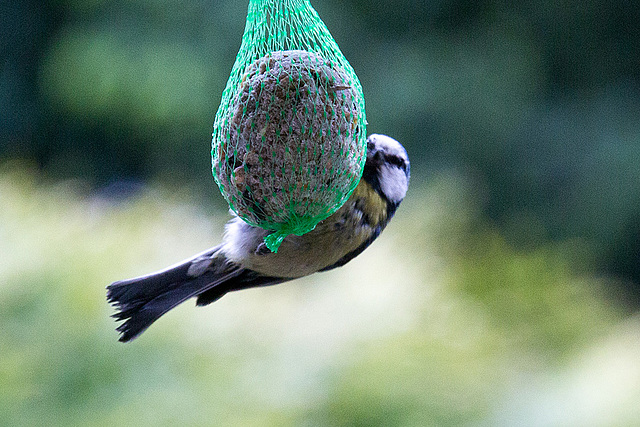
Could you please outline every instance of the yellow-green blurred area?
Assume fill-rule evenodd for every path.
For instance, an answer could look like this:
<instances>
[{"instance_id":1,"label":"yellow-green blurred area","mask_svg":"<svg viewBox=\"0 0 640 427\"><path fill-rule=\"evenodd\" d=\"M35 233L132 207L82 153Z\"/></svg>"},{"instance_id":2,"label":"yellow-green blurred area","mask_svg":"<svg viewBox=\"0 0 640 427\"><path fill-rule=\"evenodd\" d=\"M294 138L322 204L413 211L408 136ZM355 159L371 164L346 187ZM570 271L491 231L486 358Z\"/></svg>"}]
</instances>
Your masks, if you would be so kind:
<instances>
[{"instance_id":1,"label":"yellow-green blurred area","mask_svg":"<svg viewBox=\"0 0 640 427\"><path fill-rule=\"evenodd\" d=\"M113 281L156 271L219 243L229 214L210 174L210 139L214 115L241 40L248 1L176 0L20 0L0 2L0 418L0 426L218 425L223 426L634 426L640 424L640 159L640 3L623 1L508 2L453 0L371 2L359 0L311 0L363 82L370 132L385 133L405 144L412 162L410 190L392 222L375 243L345 267L274 287L231 293L209 307L195 308L191 300L165 315L135 342L120 344L104 290Z\"/></svg>"},{"instance_id":2,"label":"yellow-green blurred area","mask_svg":"<svg viewBox=\"0 0 640 427\"><path fill-rule=\"evenodd\" d=\"M73 182L41 183L32 171L13 165L2 168L0 187L3 203L0 213L1 257L0 424L10 425L300 425L633 425L640 415L640 318L624 316L605 293L611 281L584 273L577 262L585 249L580 240L523 251L514 250L497 230L480 222L462 177L442 175L414 193L380 240L345 268L279 286L230 294L206 309L196 309L188 303L167 314L134 343L118 343L104 298L104 286L107 281L157 269L205 248L222 232L223 212L205 212L188 199L154 187L117 206L98 196L88 197L85 188Z\"/></svg>"}]
</instances>

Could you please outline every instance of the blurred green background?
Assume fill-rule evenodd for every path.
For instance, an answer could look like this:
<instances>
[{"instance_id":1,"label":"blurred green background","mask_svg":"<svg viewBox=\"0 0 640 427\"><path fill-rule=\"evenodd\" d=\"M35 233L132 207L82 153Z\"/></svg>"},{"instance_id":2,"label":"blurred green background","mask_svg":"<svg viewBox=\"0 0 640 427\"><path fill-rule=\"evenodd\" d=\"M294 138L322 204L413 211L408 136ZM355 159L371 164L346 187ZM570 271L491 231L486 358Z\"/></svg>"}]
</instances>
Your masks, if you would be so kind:
<instances>
[{"instance_id":1,"label":"blurred green background","mask_svg":"<svg viewBox=\"0 0 640 427\"><path fill-rule=\"evenodd\" d=\"M640 426L640 99L640 3L620 0L507 2L454 0L369 2L361 0L312 0L314 5L360 77L367 101L368 131L389 134L404 143L412 162L412 186L394 221L373 246L344 268L275 287L231 294L203 310L188 302L171 312L131 345L118 344L104 288L110 282L162 268L218 243L229 214L210 174L210 140L213 118L242 36L247 2L226 0L1 0L0 5L0 407L0 425L421 426L435 425Z\"/></svg>"}]
</instances>

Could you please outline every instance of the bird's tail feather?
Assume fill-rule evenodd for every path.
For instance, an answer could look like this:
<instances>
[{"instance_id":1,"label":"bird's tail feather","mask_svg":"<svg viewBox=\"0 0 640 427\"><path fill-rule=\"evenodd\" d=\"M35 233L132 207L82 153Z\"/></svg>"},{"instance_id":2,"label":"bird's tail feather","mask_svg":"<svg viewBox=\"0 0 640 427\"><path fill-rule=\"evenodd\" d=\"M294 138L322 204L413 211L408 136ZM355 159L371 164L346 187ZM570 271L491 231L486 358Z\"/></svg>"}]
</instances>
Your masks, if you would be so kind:
<instances>
[{"instance_id":1,"label":"bird's tail feather","mask_svg":"<svg viewBox=\"0 0 640 427\"><path fill-rule=\"evenodd\" d=\"M117 329L121 334L119 340L123 342L130 341L139 335L161 316L184 301L209 290L220 284L230 280L242 273L242 269L223 260L214 268L204 270L196 276L190 273L190 269L195 264L206 258L211 260L212 265L218 264L213 257L217 247L182 263L159 272L136 278L115 282L107 287L107 298L119 311L113 315L116 319L125 321ZM219 296L225 295L222 291Z\"/></svg>"}]
</instances>

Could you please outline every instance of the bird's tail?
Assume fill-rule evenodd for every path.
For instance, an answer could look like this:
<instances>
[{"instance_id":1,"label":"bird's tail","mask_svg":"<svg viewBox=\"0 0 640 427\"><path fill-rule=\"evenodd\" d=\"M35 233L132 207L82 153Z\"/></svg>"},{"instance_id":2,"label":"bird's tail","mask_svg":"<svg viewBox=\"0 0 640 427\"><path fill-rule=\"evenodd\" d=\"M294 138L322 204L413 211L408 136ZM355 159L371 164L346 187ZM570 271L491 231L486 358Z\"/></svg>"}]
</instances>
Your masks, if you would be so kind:
<instances>
[{"instance_id":1,"label":"bird's tail","mask_svg":"<svg viewBox=\"0 0 640 427\"><path fill-rule=\"evenodd\" d=\"M119 310L112 316L119 320L125 321L116 329L121 333L119 340L125 342L132 340L142 333L154 322L164 314L181 303L192 297L197 297L198 306L210 304L229 292L248 288L278 284L292 279L264 276L254 271L243 268L228 260L219 246L159 272L131 279L115 282L107 287L107 300Z\"/></svg>"},{"instance_id":2,"label":"bird's tail","mask_svg":"<svg viewBox=\"0 0 640 427\"><path fill-rule=\"evenodd\" d=\"M228 292L223 285L217 292L212 292L214 287L225 283L241 274L245 270L232 263L228 262L217 247L176 265L156 273L131 279L115 282L107 287L107 300L116 307L118 312L113 315L116 319L125 321L116 329L121 333L119 340L123 342L129 341L137 337L155 321L164 314L189 298L208 292L207 302L212 302Z\"/></svg>"}]
</instances>

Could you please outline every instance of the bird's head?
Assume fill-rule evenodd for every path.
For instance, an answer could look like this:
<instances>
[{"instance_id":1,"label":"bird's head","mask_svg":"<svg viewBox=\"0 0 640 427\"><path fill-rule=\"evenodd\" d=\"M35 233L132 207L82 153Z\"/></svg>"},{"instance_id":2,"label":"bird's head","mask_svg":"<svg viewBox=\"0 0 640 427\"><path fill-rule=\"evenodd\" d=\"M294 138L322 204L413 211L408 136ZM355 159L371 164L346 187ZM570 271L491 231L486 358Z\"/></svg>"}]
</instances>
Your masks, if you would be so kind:
<instances>
[{"instance_id":1,"label":"bird's head","mask_svg":"<svg viewBox=\"0 0 640 427\"><path fill-rule=\"evenodd\" d=\"M403 199L407 191L410 174L410 164L407 153L403 146L396 140L387 136L379 134L371 134L367 140L367 157L362 178L382 197L392 206L394 211Z\"/></svg>"}]
</instances>

